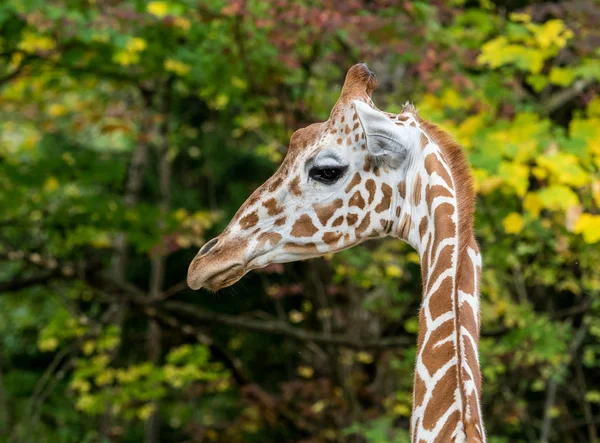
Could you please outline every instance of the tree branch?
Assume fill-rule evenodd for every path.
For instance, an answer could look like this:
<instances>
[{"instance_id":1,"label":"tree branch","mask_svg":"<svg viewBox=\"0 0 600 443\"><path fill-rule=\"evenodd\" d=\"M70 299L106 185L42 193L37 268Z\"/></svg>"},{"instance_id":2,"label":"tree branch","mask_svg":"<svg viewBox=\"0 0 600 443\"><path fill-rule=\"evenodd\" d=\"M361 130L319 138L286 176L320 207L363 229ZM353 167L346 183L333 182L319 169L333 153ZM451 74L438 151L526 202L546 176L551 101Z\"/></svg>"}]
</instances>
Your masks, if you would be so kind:
<instances>
[{"instance_id":1,"label":"tree branch","mask_svg":"<svg viewBox=\"0 0 600 443\"><path fill-rule=\"evenodd\" d=\"M0 294L5 294L9 292L19 291L28 287L46 283L55 278L60 277L60 274L57 272L50 272L44 274L22 279L17 280L13 280L5 282L0 282Z\"/></svg>"},{"instance_id":2,"label":"tree branch","mask_svg":"<svg viewBox=\"0 0 600 443\"><path fill-rule=\"evenodd\" d=\"M159 200L158 205L160 213L158 221L160 233L159 243L151 257L151 270L149 288L149 298L154 299L159 298L163 289L165 277L165 250L163 237L165 229L165 221L170 205L171 165L168 155L170 94L172 82L172 78L168 78L163 89L164 93L161 98L160 110L163 120L159 131L161 138L157 147L159 190ZM146 347L149 361L158 366L161 360L162 348L162 333L160 325L154 318L150 318L146 335ZM159 408L161 404L157 401L152 401L153 411L145 421L144 426L146 443L157 443L160 439L160 425Z\"/></svg>"},{"instance_id":3,"label":"tree branch","mask_svg":"<svg viewBox=\"0 0 600 443\"><path fill-rule=\"evenodd\" d=\"M558 378L552 377L549 382L544 409L544 415L541 432L540 443L548 443L551 429L552 419L552 409L554 406L558 385ZM572 357L577 352L587 334L588 326L583 318L581 325L577 331L569 347L569 353Z\"/></svg>"},{"instance_id":4,"label":"tree branch","mask_svg":"<svg viewBox=\"0 0 600 443\"><path fill-rule=\"evenodd\" d=\"M574 82L572 86L566 89L561 90L547 98L542 104L542 108L546 111L547 114L551 114L581 94L581 93L595 82L594 80L585 80L581 79Z\"/></svg>"},{"instance_id":5,"label":"tree branch","mask_svg":"<svg viewBox=\"0 0 600 443\"><path fill-rule=\"evenodd\" d=\"M355 349L381 349L399 347L404 347L414 344L414 339L407 337L393 337L368 340L360 340L337 334L323 334L295 327L278 320L260 320L208 311L183 302L173 301L166 301L161 304L165 309L192 317L196 321L222 325L247 330L282 336L304 342L313 342L321 344L339 346Z\"/></svg>"}]
</instances>

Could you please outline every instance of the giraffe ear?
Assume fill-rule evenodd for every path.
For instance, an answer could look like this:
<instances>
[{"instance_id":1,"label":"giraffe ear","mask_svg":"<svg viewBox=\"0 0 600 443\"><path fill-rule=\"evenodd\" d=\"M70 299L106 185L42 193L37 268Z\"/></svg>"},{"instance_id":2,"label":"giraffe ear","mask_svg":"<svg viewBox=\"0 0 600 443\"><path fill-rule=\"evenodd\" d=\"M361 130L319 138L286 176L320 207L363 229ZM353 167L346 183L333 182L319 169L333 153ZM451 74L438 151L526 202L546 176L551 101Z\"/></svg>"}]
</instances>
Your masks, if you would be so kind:
<instances>
[{"instance_id":1,"label":"giraffe ear","mask_svg":"<svg viewBox=\"0 0 600 443\"><path fill-rule=\"evenodd\" d=\"M392 122L390 118L383 113L360 101L355 101L354 104L361 124L366 136L367 150L372 157L381 161L394 168L400 166L407 156L409 139L402 133L402 129Z\"/></svg>"}]
</instances>

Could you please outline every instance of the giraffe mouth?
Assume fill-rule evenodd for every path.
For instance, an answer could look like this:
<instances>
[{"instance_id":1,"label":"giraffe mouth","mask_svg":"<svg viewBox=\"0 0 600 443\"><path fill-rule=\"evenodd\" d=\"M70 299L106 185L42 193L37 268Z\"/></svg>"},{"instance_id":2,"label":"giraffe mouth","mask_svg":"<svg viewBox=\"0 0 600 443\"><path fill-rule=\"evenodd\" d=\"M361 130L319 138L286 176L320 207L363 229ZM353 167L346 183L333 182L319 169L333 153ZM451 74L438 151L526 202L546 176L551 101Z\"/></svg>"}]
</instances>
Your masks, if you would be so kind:
<instances>
[{"instance_id":1,"label":"giraffe mouth","mask_svg":"<svg viewBox=\"0 0 600 443\"><path fill-rule=\"evenodd\" d=\"M212 292L232 285L241 279L245 275L246 271L243 265L239 264L234 264L222 270L221 270L205 279L201 286Z\"/></svg>"}]
</instances>

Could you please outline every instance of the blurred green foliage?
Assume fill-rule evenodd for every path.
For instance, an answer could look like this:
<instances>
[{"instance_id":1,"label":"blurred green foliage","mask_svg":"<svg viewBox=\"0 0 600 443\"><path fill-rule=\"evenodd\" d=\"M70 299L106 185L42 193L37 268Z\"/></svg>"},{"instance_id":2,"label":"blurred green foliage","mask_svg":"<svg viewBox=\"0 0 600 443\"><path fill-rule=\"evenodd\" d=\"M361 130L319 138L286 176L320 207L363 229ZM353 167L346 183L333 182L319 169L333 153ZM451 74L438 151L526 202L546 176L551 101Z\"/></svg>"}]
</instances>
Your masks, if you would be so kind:
<instances>
[{"instance_id":1,"label":"blurred green foliage","mask_svg":"<svg viewBox=\"0 0 600 443\"><path fill-rule=\"evenodd\" d=\"M379 107L396 113L407 99L415 102L420 114L450 132L468 152L478 191L476 231L483 255L481 360L483 375L483 409L490 442L548 441L577 442L597 440L600 405L600 247L600 59L599 6L591 0L553 2L472 0L431 1L353 0L341 3L300 0L167 0L4 0L0 10L0 441L22 442L179 441L216 442L334 441L407 442L420 289L418 255L397 241L372 242L317 261L271 266L216 294L192 293L183 284L188 264L200 245L220 231L247 196L277 168L293 130L326 118L339 93L345 71L357 61L365 60L380 78L374 98ZM355 340L407 338L405 347L344 347L326 342L330 334ZM324 340L290 337L289 329L313 332ZM248 320L260 320L273 329L262 333Z\"/></svg>"}]
</instances>

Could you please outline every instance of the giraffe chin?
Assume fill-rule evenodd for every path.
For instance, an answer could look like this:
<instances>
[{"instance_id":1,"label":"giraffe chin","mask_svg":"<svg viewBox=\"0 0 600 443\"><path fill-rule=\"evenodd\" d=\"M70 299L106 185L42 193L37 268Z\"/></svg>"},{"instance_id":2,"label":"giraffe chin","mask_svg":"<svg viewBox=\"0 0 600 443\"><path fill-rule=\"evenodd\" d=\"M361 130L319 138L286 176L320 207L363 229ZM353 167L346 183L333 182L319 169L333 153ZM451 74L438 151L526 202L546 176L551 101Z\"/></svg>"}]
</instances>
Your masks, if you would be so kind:
<instances>
[{"instance_id":1,"label":"giraffe chin","mask_svg":"<svg viewBox=\"0 0 600 443\"><path fill-rule=\"evenodd\" d=\"M191 289L196 290L203 288L213 292L215 292L219 290L232 285L241 279L247 272L242 264L235 264L224 269L219 270L211 275L202 275L196 272L188 272L188 277L187 279L188 285Z\"/></svg>"}]
</instances>

